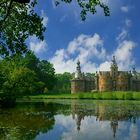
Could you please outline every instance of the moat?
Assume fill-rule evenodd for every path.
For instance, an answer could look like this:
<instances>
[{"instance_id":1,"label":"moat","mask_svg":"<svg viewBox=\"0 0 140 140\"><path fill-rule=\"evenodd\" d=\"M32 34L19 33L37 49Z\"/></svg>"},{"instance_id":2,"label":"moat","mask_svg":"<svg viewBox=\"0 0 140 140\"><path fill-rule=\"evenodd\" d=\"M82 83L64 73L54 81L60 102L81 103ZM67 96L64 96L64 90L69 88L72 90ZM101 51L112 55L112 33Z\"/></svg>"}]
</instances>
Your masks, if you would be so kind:
<instances>
[{"instance_id":1,"label":"moat","mask_svg":"<svg viewBox=\"0 0 140 140\"><path fill-rule=\"evenodd\" d=\"M0 109L0 139L3 140L57 140L61 139L66 140L99 140L140 140L140 101L104 101L82 100L45 100L44 102L40 101L36 102L24 103L18 103L15 108L7 109Z\"/></svg>"}]
</instances>

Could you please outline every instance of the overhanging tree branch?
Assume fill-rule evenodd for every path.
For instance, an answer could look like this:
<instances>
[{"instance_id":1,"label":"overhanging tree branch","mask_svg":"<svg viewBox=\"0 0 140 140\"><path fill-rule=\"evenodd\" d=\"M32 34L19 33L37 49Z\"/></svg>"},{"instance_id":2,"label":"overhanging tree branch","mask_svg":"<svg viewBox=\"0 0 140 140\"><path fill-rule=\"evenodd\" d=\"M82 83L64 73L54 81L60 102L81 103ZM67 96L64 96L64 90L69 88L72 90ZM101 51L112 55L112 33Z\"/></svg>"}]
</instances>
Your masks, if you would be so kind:
<instances>
[{"instance_id":1,"label":"overhanging tree branch","mask_svg":"<svg viewBox=\"0 0 140 140\"><path fill-rule=\"evenodd\" d=\"M10 11L12 7L13 0L11 0L7 9L6 15L5 16L3 20L1 21L4 22L5 22L10 13Z\"/></svg>"}]
</instances>

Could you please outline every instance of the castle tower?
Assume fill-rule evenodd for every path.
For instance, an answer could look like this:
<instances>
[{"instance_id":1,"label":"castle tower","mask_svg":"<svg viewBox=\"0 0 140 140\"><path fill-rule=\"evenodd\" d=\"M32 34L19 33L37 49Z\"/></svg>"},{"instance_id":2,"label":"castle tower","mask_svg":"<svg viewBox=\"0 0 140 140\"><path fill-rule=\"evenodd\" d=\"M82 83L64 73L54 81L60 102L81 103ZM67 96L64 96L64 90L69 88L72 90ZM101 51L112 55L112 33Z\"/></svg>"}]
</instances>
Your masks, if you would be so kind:
<instances>
[{"instance_id":1,"label":"castle tower","mask_svg":"<svg viewBox=\"0 0 140 140\"><path fill-rule=\"evenodd\" d=\"M99 91L97 90L99 90L99 79L98 72L96 70L95 79L95 90Z\"/></svg>"},{"instance_id":2,"label":"castle tower","mask_svg":"<svg viewBox=\"0 0 140 140\"><path fill-rule=\"evenodd\" d=\"M111 91L112 89L112 77L110 76L110 72L105 72L101 71L103 72L100 71L99 74L98 83L99 81L98 86L99 91Z\"/></svg>"},{"instance_id":3,"label":"castle tower","mask_svg":"<svg viewBox=\"0 0 140 140\"><path fill-rule=\"evenodd\" d=\"M112 78L112 90L114 90L115 92L116 88L117 82L118 68L115 56L113 56L113 57L110 69L111 69L110 73Z\"/></svg>"},{"instance_id":4,"label":"castle tower","mask_svg":"<svg viewBox=\"0 0 140 140\"><path fill-rule=\"evenodd\" d=\"M113 56L113 57L110 69L111 69L111 74L114 79L117 75L118 73L118 68L115 56Z\"/></svg>"},{"instance_id":5,"label":"castle tower","mask_svg":"<svg viewBox=\"0 0 140 140\"><path fill-rule=\"evenodd\" d=\"M83 74L81 72L80 61L78 60L75 74L74 78L71 80L71 93L85 92L86 91L85 88L85 80Z\"/></svg>"}]
</instances>

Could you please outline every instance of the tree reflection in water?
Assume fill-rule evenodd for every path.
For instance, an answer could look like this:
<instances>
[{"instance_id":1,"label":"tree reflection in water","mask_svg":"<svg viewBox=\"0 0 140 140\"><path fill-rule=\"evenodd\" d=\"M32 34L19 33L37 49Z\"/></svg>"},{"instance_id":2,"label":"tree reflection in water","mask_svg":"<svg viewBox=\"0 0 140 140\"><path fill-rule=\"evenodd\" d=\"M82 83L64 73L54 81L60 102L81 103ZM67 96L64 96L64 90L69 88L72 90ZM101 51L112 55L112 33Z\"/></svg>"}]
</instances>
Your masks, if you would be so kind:
<instances>
[{"instance_id":1,"label":"tree reflection in water","mask_svg":"<svg viewBox=\"0 0 140 140\"><path fill-rule=\"evenodd\" d=\"M53 113L43 109L41 108L44 108L44 104L40 103L36 103L34 104L25 105L23 104L21 105L16 107L16 108L0 110L0 138L3 140L31 140L37 135L41 132L43 133L48 131L51 129L53 129L54 122L55 122L54 118ZM49 105L48 106L49 108Z\"/></svg>"},{"instance_id":2,"label":"tree reflection in water","mask_svg":"<svg viewBox=\"0 0 140 140\"><path fill-rule=\"evenodd\" d=\"M46 102L30 103L22 103L18 104L15 108L7 109L0 109L0 138L4 140L14 139L15 140L31 140L37 138L35 137L39 135L42 133L47 134L48 131L55 129L54 127L56 123L55 115L56 116L62 114L65 116L69 116L71 115L77 126L77 130L80 131L82 120L83 122L86 117L90 117L94 116L95 117L97 122L104 122L108 121L109 122L113 137L115 137L117 133L117 130L119 126L119 122L126 121L124 122L129 122L135 124L137 123L137 119L140 118L140 103L131 101L132 102L120 101L96 101L74 100L61 100L52 100L54 101L47 100Z\"/></svg>"}]
</instances>

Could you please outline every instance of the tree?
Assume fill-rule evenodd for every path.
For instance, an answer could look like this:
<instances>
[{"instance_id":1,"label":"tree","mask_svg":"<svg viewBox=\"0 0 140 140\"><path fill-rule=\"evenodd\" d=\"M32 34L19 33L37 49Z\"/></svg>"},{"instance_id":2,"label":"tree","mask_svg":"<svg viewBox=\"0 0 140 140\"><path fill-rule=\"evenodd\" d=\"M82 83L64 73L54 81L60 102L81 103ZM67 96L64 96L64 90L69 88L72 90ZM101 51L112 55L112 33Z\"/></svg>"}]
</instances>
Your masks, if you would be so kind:
<instances>
[{"instance_id":1,"label":"tree","mask_svg":"<svg viewBox=\"0 0 140 140\"><path fill-rule=\"evenodd\" d=\"M72 78L72 74L71 74L67 72L66 72L62 74L56 74L57 83L55 87L55 90L57 90L57 92L58 92L63 93L61 92L66 93L70 93L70 89L71 85L70 81Z\"/></svg>"},{"instance_id":2,"label":"tree","mask_svg":"<svg viewBox=\"0 0 140 140\"><path fill-rule=\"evenodd\" d=\"M44 29L42 22L43 19L35 13L34 8L36 1L34 1L27 5L25 4L21 4L12 0L1 0L0 3L0 46L0 55L3 57L10 55L17 54L22 54L26 52L27 52L27 46L25 42L25 41L29 36L36 35L39 39L43 40L43 32L45 31L45 27Z\"/></svg>"},{"instance_id":3,"label":"tree","mask_svg":"<svg viewBox=\"0 0 140 140\"><path fill-rule=\"evenodd\" d=\"M19 56L16 56L12 59L5 59L0 62L0 67L2 78L0 79L4 79L1 81L0 92L1 90L4 94L4 96L18 96L27 95L33 93L40 92L40 90L39 89L44 87L45 84L43 82L39 81L38 77L34 71L30 69L23 65L21 61L22 61L23 57L19 62Z\"/></svg>"},{"instance_id":4,"label":"tree","mask_svg":"<svg viewBox=\"0 0 140 140\"><path fill-rule=\"evenodd\" d=\"M43 93L45 88L52 90L56 82L55 73L55 71L52 64L47 61L43 60L41 61L32 53L28 53L24 56L20 55L16 55L8 57L7 57L4 59L0 60L0 105L13 105L13 103L15 103L16 98L20 96L40 94Z\"/></svg>"},{"instance_id":5,"label":"tree","mask_svg":"<svg viewBox=\"0 0 140 140\"><path fill-rule=\"evenodd\" d=\"M55 69L54 69L52 64L45 60L43 60L39 62L38 69L39 67L38 75L40 80L45 83L45 87L46 86L48 90L52 90L55 84L56 84Z\"/></svg>"},{"instance_id":6,"label":"tree","mask_svg":"<svg viewBox=\"0 0 140 140\"><path fill-rule=\"evenodd\" d=\"M6 78L8 79L3 83L3 87L2 88L3 92L8 94L9 97L11 93L11 96L21 96L30 94L34 92L35 92L35 87L37 80L37 78L34 72L29 69L25 67L18 67L20 68L16 68L12 70L10 70L10 71Z\"/></svg>"},{"instance_id":7,"label":"tree","mask_svg":"<svg viewBox=\"0 0 140 140\"><path fill-rule=\"evenodd\" d=\"M28 51L25 41L28 37L34 35L38 37L38 39L44 40L43 39L43 32L45 31L45 27L43 27L42 20L43 20L40 16L35 13L34 8L37 3L37 0L34 0L30 2L30 0L0 0L0 56L3 57L10 55L17 54L22 54ZM104 4L101 0L91 0L87 1L83 0L77 0L78 5L81 7L81 16L82 20L85 20L88 12L95 14L96 12L96 7L99 6L103 9L106 16L109 16L109 10L108 6ZM56 6L60 4L61 2L70 3L73 1L71 0L55 0L55 2Z\"/></svg>"},{"instance_id":8,"label":"tree","mask_svg":"<svg viewBox=\"0 0 140 140\"><path fill-rule=\"evenodd\" d=\"M22 60L22 65L26 66L26 67L35 72L39 80L43 82L44 84L45 82L45 86L48 90L52 90L56 82L55 71L55 70L52 64L49 62L45 60L40 61L34 54L30 52L29 54L28 52Z\"/></svg>"},{"instance_id":9,"label":"tree","mask_svg":"<svg viewBox=\"0 0 140 140\"><path fill-rule=\"evenodd\" d=\"M33 52L29 52L27 53L26 53L25 57L23 57L22 61L22 65L23 65L32 70L36 73L38 73L39 69L38 66L40 61L35 55Z\"/></svg>"}]
</instances>

